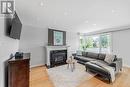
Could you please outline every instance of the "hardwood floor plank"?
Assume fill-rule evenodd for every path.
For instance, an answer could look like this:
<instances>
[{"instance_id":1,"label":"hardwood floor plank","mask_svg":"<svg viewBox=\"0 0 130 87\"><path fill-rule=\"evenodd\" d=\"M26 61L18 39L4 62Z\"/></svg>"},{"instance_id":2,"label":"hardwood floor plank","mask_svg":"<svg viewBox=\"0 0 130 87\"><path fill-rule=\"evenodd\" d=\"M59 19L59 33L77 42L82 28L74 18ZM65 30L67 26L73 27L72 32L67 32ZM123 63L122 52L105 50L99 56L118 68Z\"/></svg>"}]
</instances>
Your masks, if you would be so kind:
<instances>
[{"instance_id":1,"label":"hardwood floor plank","mask_svg":"<svg viewBox=\"0 0 130 87\"><path fill-rule=\"evenodd\" d=\"M112 84L108 84L108 82L104 80L99 79L99 78L98 76L94 77L89 80L87 80L80 84L78 87L130 87L130 73L129 75L130 71L130 68L127 67L123 67L123 68L122 72L121 72L116 75L116 79L114 83ZM46 70L47 68L45 66L41 66L39 67L31 68L30 73L30 87L54 87L53 83L49 78L48 74Z\"/></svg>"},{"instance_id":2,"label":"hardwood floor plank","mask_svg":"<svg viewBox=\"0 0 130 87\"><path fill-rule=\"evenodd\" d=\"M46 67L39 67L35 68L32 68L30 72L30 87L54 87L52 82L51 81L50 79L49 81L49 77L46 71Z\"/></svg>"}]
</instances>

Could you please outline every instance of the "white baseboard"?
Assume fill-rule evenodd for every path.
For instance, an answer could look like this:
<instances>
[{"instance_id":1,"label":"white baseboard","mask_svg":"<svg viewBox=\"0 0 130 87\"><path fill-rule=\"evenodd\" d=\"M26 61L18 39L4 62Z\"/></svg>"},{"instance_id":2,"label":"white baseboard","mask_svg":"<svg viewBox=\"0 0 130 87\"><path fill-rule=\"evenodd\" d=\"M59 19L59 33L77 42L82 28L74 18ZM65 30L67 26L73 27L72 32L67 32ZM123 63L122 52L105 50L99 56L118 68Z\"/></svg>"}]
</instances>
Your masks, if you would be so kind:
<instances>
[{"instance_id":1,"label":"white baseboard","mask_svg":"<svg viewBox=\"0 0 130 87\"><path fill-rule=\"evenodd\" d=\"M36 65L31 65L30 68L32 68L40 66L45 66L45 64L38 64Z\"/></svg>"},{"instance_id":2,"label":"white baseboard","mask_svg":"<svg viewBox=\"0 0 130 87\"><path fill-rule=\"evenodd\" d=\"M126 67L130 68L130 65L125 64L125 65L122 66Z\"/></svg>"}]
</instances>

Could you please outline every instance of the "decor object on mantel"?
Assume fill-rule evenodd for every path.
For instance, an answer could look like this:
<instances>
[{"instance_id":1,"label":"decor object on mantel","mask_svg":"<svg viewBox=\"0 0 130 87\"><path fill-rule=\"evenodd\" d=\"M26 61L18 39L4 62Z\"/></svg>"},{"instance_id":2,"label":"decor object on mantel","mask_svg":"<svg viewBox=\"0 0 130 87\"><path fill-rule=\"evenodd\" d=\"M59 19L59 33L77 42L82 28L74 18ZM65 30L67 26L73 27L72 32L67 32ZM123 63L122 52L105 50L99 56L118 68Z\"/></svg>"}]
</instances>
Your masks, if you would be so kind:
<instances>
[{"instance_id":1,"label":"decor object on mantel","mask_svg":"<svg viewBox=\"0 0 130 87\"><path fill-rule=\"evenodd\" d=\"M62 46L66 45L66 32L64 31L52 29L48 29L48 45L51 46Z\"/></svg>"},{"instance_id":2,"label":"decor object on mantel","mask_svg":"<svg viewBox=\"0 0 130 87\"><path fill-rule=\"evenodd\" d=\"M94 77L95 75L95 74L88 72L85 71L85 67L81 64L77 63L75 65L76 67L74 71L72 73L71 71L67 69L67 65L64 65L48 69L47 69L49 77L52 81L53 82L55 87L77 87L81 84L83 83L81 82L84 82Z\"/></svg>"}]
</instances>

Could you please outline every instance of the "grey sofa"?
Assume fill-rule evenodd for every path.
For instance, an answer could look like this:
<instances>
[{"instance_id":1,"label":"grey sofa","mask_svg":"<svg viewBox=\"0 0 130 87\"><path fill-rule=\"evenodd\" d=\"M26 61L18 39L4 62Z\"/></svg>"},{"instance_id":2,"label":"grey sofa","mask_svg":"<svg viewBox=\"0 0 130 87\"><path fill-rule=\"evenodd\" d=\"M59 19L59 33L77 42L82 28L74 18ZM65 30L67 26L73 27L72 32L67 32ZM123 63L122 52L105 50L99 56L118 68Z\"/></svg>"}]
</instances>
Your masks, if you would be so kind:
<instances>
[{"instance_id":1,"label":"grey sofa","mask_svg":"<svg viewBox=\"0 0 130 87\"><path fill-rule=\"evenodd\" d=\"M104 70L105 69L101 66L98 66L90 62L93 61L97 61L104 64L114 68L115 72L115 74L122 70L122 59L121 58L117 58L115 54L114 57L114 59L112 63L110 63L110 64L104 61L104 60L106 56L106 54L98 53L86 52L82 52L82 55L74 55L74 57L77 61L78 59L78 63L84 64L86 68L86 70L89 70L101 75L104 77L106 77L109 81L110 83L111 81L110 73L108 71Z\"/></svg>"}]
</instances>

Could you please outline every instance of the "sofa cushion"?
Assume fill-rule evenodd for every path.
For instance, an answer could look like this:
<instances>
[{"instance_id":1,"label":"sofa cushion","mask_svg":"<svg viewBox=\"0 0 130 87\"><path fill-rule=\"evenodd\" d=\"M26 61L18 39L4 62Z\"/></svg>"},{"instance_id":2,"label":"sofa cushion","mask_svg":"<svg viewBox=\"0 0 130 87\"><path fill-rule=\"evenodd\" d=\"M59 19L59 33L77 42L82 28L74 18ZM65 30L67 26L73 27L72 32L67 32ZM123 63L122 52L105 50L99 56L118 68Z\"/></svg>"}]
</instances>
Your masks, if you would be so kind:
<instances>
[{"instance_id":1,"label":"sofa cushion","mask_svg":"<svg viewBox=\"0 0 130 87\"><path fill-rule=\"evenodd\" d=\"M115 54L114 57L115 55L114 61L118 60L117 59L117 56Z\"/></svg>"},{"instance_id":2,"label":"sofa cushion","mask_svg":"<svg viewBox=\"0 0 130 87\"><path fill-rule=\"evenodd\" d=\"M87 57L88 52L84 52L83 50L82 55L82 56Z\"/></svg>"},{"instance_id":3,"label":"sofa cushion","mask_svg":"<svg viewBox=\"0 0 130 87\"><path fill-rule=\"evenodd\" d=\"M86 57L80 56L76 56L75 59L87 62L97 60L95 59Z\"/></svg>"},{"instance_id":4,"label":"sofa cushion","mask_svg":"<svg viewBox=\"0 0 130 87\"><path fill-rule=\"evenodd\" d=\"M98 58L99 54L90 52L88 52L87 57L94 58L96 58L94 59Z\"/></svg>"},{"instance_id":5,"label":"sofa cushion","mask_svg":"<svg viewBox=\"0 0 130 87\"><path fill-rule=\"evenodd\" d=\"M100 60L96 60L96 62L99 62L105 65L109 65L110 64L105 61ZM93 61L89 61L92 63L93 63Z\"/></svg>"},{"instance_id":6,"label":"sofa cushion","mask_svg":"<svg viewBox=\"0 0 130 87\"><path fill-rule=\"evenodd\" d=\"M105 60L103 60L110 64L113 62L116 56L111 54L106 54Z\"/></svg>"},{"instance_id":7,"label":"sofa cushion","mask_svg":"<svg viewBox=\"0 0 130 87\"><path fill-rule=\"evenodd\" d=\"M106 54L100 53L99 54L99 55L98 59L103 60L105 59Z\"/></svg>"},{"instance_id":8,"label":"sofa cushion","mask_svg":"<svg viewBox=\"0 0 130 87\"><path fill-rule=\"evenodd\" d=\"M94 71L99 74L107 76L109 75L109 72L103 68L97 65L90 62L86 62L88 63L85 63L86 68Z\"/></svg>"}]
</instances>

